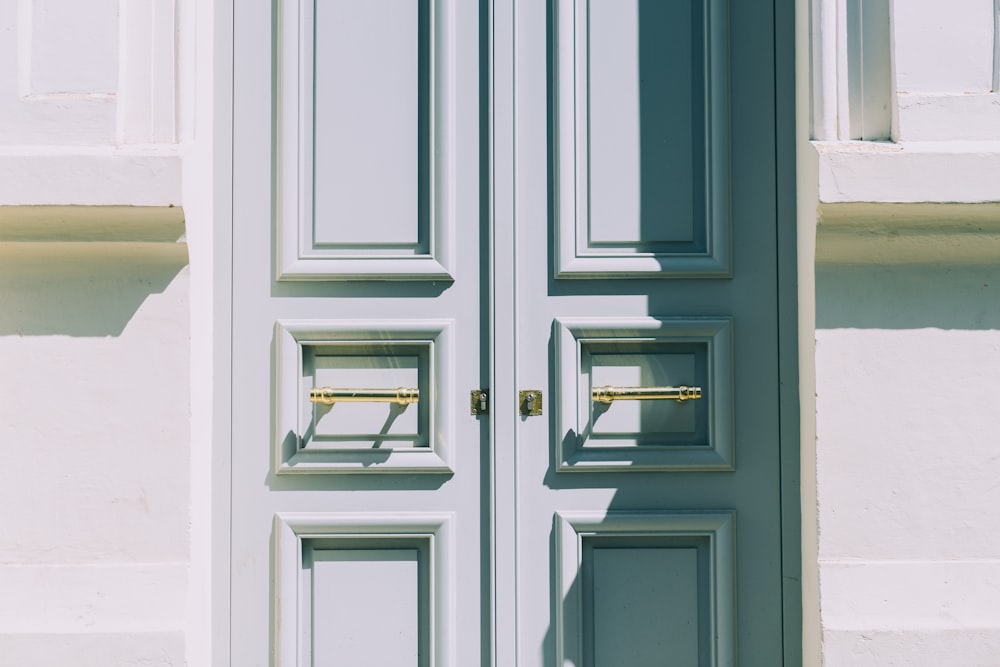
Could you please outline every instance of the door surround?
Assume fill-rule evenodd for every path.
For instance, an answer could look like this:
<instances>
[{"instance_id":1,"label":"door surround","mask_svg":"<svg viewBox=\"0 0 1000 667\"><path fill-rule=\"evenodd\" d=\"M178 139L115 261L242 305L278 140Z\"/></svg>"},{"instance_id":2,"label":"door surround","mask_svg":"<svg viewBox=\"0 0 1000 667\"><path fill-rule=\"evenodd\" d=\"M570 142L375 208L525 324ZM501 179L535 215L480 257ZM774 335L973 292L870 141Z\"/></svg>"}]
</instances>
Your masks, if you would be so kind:
<instances>
[{"instance_id":1,"label":"door surround","mask_svg":"<svg viewBox=\"0 0 1000 667\"><path fill-rule=\"evenodd\" d=\"M796 208L797 175L795 150L803 145L793 128L802 127L808 114L808 6L805 0L775 0L777 182L780 368L781 392L782 567L784 583L785 664L812 664L820 658L819 645L812 639L819 620L812 610L817 604L814 519L802 518L802 508L815 507L814 476L800 473L802 454L812 455L814 447L807 443L808 412L814 405L807 396L800 401L800 384L811 386L812 364L811 322L800 323L800 313L814 313L815 298L812 289L812 250L799 248L799 235L805 247L809 231L802 233L797 223L807 224ZM234 232L233 209L233 72L234 0L214 0L210 59L214 69L211 145L213 183L210 210L213 218L211 255L203 260L211 268L194 277L192 288L210 291L212 300L211 367L193 380L210 376L213 419L210 426L194 425L194 442L211 443L211 470L192 477L193 513L206 512L212 521L207 543L193 546L192 561L211 563L206 569L211 603L210 622L202 643L210 644L211 664L229 664L229 629L231 501L230 490L232 432L229 420L232 408L231 375L232 236ZM492 37L494 2L480 2L482 42Z\"/></svg>"}]
</instances>

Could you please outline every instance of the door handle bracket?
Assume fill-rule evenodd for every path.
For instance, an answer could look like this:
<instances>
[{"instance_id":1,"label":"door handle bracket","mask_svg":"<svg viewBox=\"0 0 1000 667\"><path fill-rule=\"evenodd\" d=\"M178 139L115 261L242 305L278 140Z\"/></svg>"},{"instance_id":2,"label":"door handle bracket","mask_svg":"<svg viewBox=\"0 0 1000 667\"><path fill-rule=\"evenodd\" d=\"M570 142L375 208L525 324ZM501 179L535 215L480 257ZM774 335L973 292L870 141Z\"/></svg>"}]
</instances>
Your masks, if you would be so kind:
<instances>
[{"instance_id":1,"label":"door handle bracket","mask_svg":"<svg viewBox=\"0 0 1000 667\"><path fill-rule=\"evenodd\" d=\"M419 389L402 387L392 388L347 388L315 387L310 390L309 397L310 402L325 405L332 405L339 402L372 402L395 403L402 406L419 403Z\"/></svg>"},{"instance_id":2,"label":"door handle bracket","mask_svg":"<svg viewBox=\"0 0 1000 667\"><path fill-rule=\"evenodd\" d=\"M701 386L689 386L685 385L658 387L620 387L610 386L592 387L592 401L610 405L614 401L633 400L674 400L679 403L691 400L697 400L702 398L703 392Z\"/></svg>"}]
</instances>

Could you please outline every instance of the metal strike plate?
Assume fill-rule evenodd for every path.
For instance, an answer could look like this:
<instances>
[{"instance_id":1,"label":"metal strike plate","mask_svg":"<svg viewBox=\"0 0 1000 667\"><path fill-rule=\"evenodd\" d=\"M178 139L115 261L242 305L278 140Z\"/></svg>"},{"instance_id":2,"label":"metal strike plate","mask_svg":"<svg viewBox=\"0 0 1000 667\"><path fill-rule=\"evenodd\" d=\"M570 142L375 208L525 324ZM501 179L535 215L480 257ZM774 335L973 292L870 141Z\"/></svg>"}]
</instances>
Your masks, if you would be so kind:
<instances>
[{"instance_id":1,"label":"metal strike plate","mask_svg":"<svg viewBox=\"0 0 1000 667\"><path fill-rule=\"evenodd\" d=\"M484 389L471 391L471 415L482 415L489 414L489 399L488 390Z\"/></svg>"},{"instance_id":2,"label":"metal strike plate","mask_svg":"<svg viewBox=\"0 0 1000 667\"><path fill-rule=\"evenodd\" d=\"M519 411L522 416L537 416L543 414L542 409L543 398L542 391L538 390L521 390L519 393Z\"/></svg>"}]
</instances>

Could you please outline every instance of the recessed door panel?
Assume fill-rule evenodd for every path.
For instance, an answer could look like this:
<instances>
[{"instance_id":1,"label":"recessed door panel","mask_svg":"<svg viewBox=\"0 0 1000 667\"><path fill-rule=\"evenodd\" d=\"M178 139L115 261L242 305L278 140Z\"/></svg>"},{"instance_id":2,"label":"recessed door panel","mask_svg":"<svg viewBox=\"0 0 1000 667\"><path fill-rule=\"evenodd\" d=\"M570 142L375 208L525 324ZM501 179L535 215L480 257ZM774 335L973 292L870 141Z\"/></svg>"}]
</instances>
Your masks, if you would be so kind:
<instances>
[{"instance_id":1,"label":"recessed door panel","mask_svg":"<svg viewBox=\"0 0 1000 667\"><path fill-rule=\"evenodd\" d=\"M555 5L554 90L554 166L556 189L556 274L558 278L730 276L730 237L729 70L728 0L696 0L685 2L654 2L646 0L559 0Z\"/></svg>"},{"instance_id":2,"label":"recessed door panel","mask_svg":"<svg viewBox=\"0 0 1000 667\"><path fill-rule=\"evenodd\" d=\"M645 317L621 318L559 318L556 322L559 421L557 427L560 471L568 471L729 470L735 461L732 320L724 318Z\"/></svg>"},{"instance_id":3,"label":"recessed door panel","mask_svg":"<svg viewBox=\"0 0 1000 667\"><path fill-rule=\"evenodd\" d=\"M584 624L590 628L593 644L585 652L593 665L608 665L622 662L635 667L654 667L662 664L663 654L669 654L676 665L699 665L698 574L697 549L690 547L607 546L595 544L585 545L584 570Z\"/></svg>"},{"instance_id":4,"label":"recessed door panel","mask_svg":"<svg viewBox=\"0 0 1000 667\"><path fill-rule=\"evenodd\" d=\"M426 659L421 660L421 654L427 650L427 637L421 634L420 572L419 551L412 548L348 549L312 549L308 563L310 567L312 615L312 660L315 665L334 664L345 655L355 656L353 664L377 666L386 665L427 665Z\"/></svg>"},{"instance_id":5,"label":"recessed door panel","mask_svg":"<svg viewBox=\"0 0 1000 667\"><path fill-rule=\"evenodd\" d=\"M278 474L303 473L403 473L448 471L452 455L455 412L454 397L452 322L448 320L342 320L283 321L276 324L275 464Z\"/></svg>"},{"instance_id":6,"label":"recessed door panel","mask_svg":"<svg viewBox=\"0 0 1000 667\"><path fill-rule=\"evenodd\" d=\"M282 280L430 280L451 279L454 202L450 194L454 133L454 106L449 92L454 83L452 4L451 0L387 0L376 2L353 0L282 0L278 3L280 38L276 56L278 115L278 277Z\"/></svg>"},{"instance_id":7,"label":"recessed door panel","mask_svg":"<svg viewBox=\"0 0 1000 667\"><path fill-rule=\"evenodd\" d=\"M386 665L425 667L452 665L453 646L450 626L455 583L452 570L452 514L443 513L358 513L312 512L279 514L274 521L276 545L276 588L272 611L280 620L274 636L279 665L291 667L346 664L379 667Z\"/></svg>"},{"instance_id":8,"label":"recessed door panel","mask_svg":"<svg viewBox=\"0 0 1000 667\"><path fill-rule=\"evenodd\" d=\"M572 664L591 667L625 664L638 667L651 667L667 664L689 667L719 667L730 664L735 654L733 515L728 512L572 512L559 512L554 523L557 536L556 561L559 565L557 597L561 636L557 638L557 664Z\"/></svg>"},{"instance_id":9,"label":"recessed door panel","mask_svg":"<svg viewBox=\"0 0 1000 667\"><path fill-rule=\"evenodd\" d=\"M704 151L704 121L699 104L692 104L692 96L676 94L703 85L704 50L701 16L694 20L692 2L640 2L636 0L589 0L587 36L589 182L590 186L589 247L637 248L673 243L704 251L705 228L694 221L704 219L703 203L696 195L704 192L704 170L697 169L696 157Z\"/></svg>"},{"instance_id":10,"label":"recessed door panel","mask_svg":"<svg viewBox=\"0 0 1000 667\"><path fill-rule=\"evenodd\" d=\"M420 252L421 219L420 172L426 157L427 124L429 3L410 0L381 0L377 2L337 0L315 3L313 17L314 34L323 36L313 42L314 69L313 74L314 219L313 240L316 247L366 248L370 251L381 247Z\"/></svg>"}]
</instances>

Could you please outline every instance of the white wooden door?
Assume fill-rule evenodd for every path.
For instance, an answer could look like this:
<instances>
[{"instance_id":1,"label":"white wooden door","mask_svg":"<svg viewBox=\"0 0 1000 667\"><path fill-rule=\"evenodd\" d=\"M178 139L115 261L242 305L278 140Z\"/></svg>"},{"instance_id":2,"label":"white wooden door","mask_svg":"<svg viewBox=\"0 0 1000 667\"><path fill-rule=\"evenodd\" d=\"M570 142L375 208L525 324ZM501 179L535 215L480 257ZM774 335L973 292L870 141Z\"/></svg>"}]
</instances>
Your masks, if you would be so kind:
<instances>
[{"instance_id":1,"label":"white wooden door","mask_svg":"<svg viewBox=\"0 0 1000 667\"><path fill-rule=\"evenodd\" d=\"M495 447L513 452L498 465L497 477L514 488L510 504L496 504L498 525L514 548L501 560L498 578L515 580L506 623L497 622L499 663L529 666L783 665L778 395L777 242L773 75L773 15L767 5L710 0L683 3L646 0L514 0L510 5L511 64L507 126L512 142L495 150L508 175L510 245L515 249L506 269L513 293L513 320L494 323L512 347L516 387L544 391L546 417L523 417ZM699 386L702 397L689 400L595 400L599 387L665 388Z\"/></svg>"},{"instance_id":2,"label":"white wooden door","mask_svg":"<svg viewBox=\"0 0 1000 667\"><path fill-rule=\"evenodd\" d=\"M488 648L484 631L488 562L483 544L488 536L485 422L469 413L469 390L481 386L483 372L479 165L478 13L476 5L455 0L318 0L267 0L235 3L234 181L231 658L232 665L415 665L480 665ZM312 388L403 390L418 402L309 402Z\"/></svg>"},{"instance_id":3,"label":"white wooden door","mask_svg":"<svg viewBox=\"0 0 1000 667\"><path fill-rule=\"evenodd\" d=\"M782 604L778 426L773 40L769 10L734 6L724 0L495 0L256 0L235 6L232 421L231 665L521 666L782 665ZM699 387L701 399L595 402L598 386L660 388ZM489 415L472 415L472 389L488 389ZM310 402L312 390L336 398L331 406ZM521 390L540 391L530 406Z\"/></svg>"}]
</instances>

